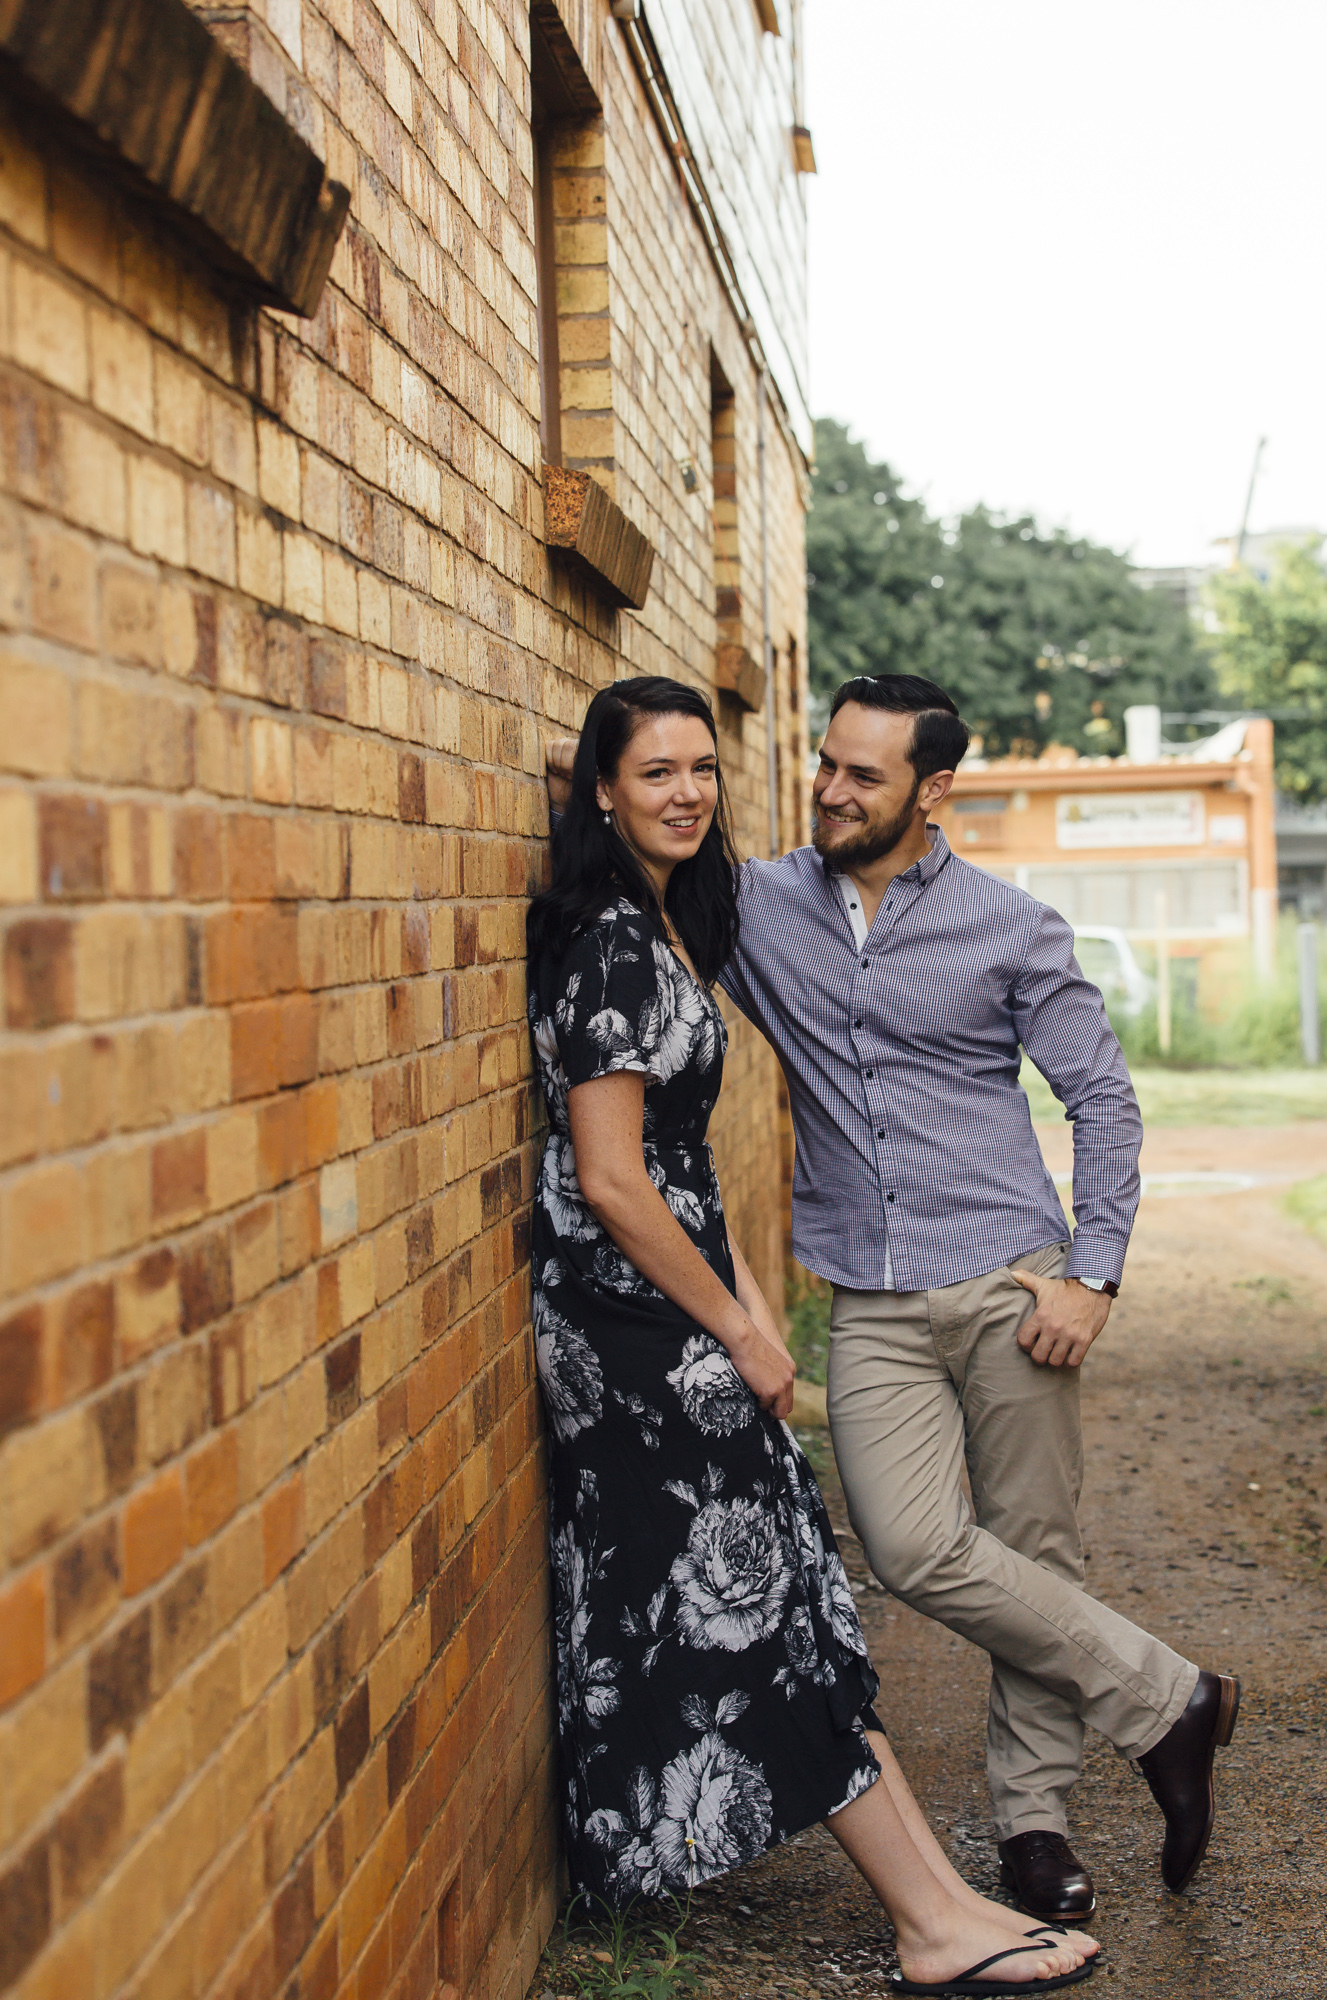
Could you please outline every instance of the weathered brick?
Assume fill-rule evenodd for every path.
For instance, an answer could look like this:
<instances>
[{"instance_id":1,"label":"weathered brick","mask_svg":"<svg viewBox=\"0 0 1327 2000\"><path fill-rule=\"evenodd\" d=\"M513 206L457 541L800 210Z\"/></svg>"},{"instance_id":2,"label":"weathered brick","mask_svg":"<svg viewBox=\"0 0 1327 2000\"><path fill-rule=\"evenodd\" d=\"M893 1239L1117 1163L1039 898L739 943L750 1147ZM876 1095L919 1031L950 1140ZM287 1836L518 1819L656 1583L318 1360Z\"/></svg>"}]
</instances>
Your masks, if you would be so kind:
<instances>
[{"instance_id":1,"label":"weathered brick","mask_svg":"<svg viewBox=\"0 0 1327 2000\"><path fill-rule=\"evenodd\" d=\"M63 1649L87 1635L107 1618L118 1603L120 1591L120 1565L116 1523L108 1518L61 1548L52 1566L54 1629L56 1643Z\"/></svg>"},{"instance_id":2,"label":"weathered brick","mask_svg":"<svg viewBox=\"0 0 1327 2000\"><path fill-rule=\"evenodd\" d=\"M9 1990L49 1938L52 1916L49 1845L42 1839L11 1863L0 1875L0 1987Z\"/></svg>"},{"instance_id":3,"label":"weathered brick","mask_svg":"<svg viewBox=\"0 0 1327 2000\"><path fill-rule=\"evenodd\" d=\"M88 1685L88 1739L94 1754L117 1730L129 1731L151 1699L150 1613L145 1607L121 1626L94 1651L89 1664Z\"/></svg>"}]
</instances>

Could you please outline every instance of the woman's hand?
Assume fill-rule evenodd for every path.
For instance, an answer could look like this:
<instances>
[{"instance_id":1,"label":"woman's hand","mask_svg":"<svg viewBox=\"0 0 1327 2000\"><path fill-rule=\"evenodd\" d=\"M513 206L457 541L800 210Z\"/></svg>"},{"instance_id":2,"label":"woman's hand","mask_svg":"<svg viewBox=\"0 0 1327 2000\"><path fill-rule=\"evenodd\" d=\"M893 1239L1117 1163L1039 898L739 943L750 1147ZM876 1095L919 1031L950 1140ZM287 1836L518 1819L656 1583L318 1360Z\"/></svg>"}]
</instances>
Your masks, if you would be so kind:
<instances>
[{"instance_id":1,"label":"woman's hand","mask_svg":"<svg viewBox=\"0 0 1327 2000\"><path fill-rule=\"evenodd\" d=\"M788 1354L787 1344L770 1307L746 1262L730 1227L728 1233L729 1247L733 1258L737 1298L759 1332L783 1353Z\"/></svg>"},{"instance_id":2,"label":"woman's hand","mask_svg":"<svg viewBox=\"0 0 1327 2000\"><path fill-rule=\"evenodd\" d=\"M765 1411L779 1420L786 1420L792 1409L795 1365L787 1350L764 1336L754 1323L748 1320L748 1330L724 1341L733 1365Z\"/></svg>"},{"instance_id":3,"label":"woman's hand","mask_svg":"<svg viewBox=\"0 0 1327 2000\"><path fill-rule=\"evenodd\" d=\"M570 799L572 772L579 738L555 738L545 744L546 771L550 806L553 811L563 811Z\"/></svg>"}]
</instances>

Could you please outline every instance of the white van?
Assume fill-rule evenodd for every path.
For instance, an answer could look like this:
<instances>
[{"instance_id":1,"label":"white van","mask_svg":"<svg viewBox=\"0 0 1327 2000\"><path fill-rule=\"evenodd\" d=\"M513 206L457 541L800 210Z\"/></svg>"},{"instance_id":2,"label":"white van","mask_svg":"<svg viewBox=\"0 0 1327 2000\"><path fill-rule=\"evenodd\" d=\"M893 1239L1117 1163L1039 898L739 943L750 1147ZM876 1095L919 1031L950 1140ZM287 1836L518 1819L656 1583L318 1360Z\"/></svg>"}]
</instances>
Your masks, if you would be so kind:
<instances>
[{"instance_id":1,"label":"white van","mask_svg":"<svg viewBox=\"0 0 1327 2000\"><path fill-rule=\"evenodd\" d=\"M1155 997L1155 981L1141 970L1125 932L1116 926L1084 926L1075 929L1075 956L1086 979L1098 987L1109 1007L1131 1018L1140 1015Z\"/></svg>"}]
</instances>

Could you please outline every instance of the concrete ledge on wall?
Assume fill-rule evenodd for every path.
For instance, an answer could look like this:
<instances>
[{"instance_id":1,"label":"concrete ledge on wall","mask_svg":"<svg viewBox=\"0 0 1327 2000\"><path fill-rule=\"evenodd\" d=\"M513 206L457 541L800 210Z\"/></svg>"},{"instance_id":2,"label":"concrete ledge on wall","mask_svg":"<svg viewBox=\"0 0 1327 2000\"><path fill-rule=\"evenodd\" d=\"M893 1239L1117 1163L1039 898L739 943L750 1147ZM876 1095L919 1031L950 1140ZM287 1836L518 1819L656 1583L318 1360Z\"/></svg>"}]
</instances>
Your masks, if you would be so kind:
<instances>
[{"instance_id":1,"label":"concrete ledge on wall","mask_svg":"<svg viewBox=\"0 0 1327 2000\"><path fill-rule=\"evenodd\" d=\"M561 551L608 602L640 610L646 603L655 556L654 548L589 474L546 464L544 471L545 537L550 549Z\"/></svg>"},{"instance_id":2,"label":"concrete ledge on wall","mask_svg":"<svg viewBox=\"0 0 1327 2000\"><path fill-rule=\"evenodd\" d=\"M306 317L315 313L351 197L182 0L0 0L0 86L50 112L61 113L70 137L115 166L125 181L200 247L209 261L245 283L260 301Z\"/></svg>"},{"instance_id":3,"label":"concrete ledge on wall","mask_svg":"<svg viewBox=\"0 0 1327 2000\"><path fill-rule=\"evenodd\" d=\"M749 712L758 712L763 706L765 690L765 677L759 665L747 648L735 643L721 642L716 649L716 685L719 690L731 694Z\"/></svg>"}]
</instances>

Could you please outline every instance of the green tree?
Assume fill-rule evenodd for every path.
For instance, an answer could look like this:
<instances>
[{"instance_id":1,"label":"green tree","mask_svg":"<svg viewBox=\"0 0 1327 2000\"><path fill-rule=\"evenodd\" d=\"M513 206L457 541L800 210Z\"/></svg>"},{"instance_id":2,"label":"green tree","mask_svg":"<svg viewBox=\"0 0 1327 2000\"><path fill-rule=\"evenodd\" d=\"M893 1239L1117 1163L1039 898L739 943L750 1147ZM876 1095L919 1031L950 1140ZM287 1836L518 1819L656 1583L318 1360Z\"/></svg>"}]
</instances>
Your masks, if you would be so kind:
<instances>
[{"instance_id":1,"label":"green tree","mask_svg":"<svg viewBox=\"0 0 1327 2000\"><path fill-rule=\"evenodd\" d=\"M1089 754L1116 754L1124 748L1123 709L1138 701L1187 710L1210 705L1213 675L1186 614L1167 597L1139 589L1123 556L1084 539L1042 529L1032 517L1005 518L978 506L949 527L928 515L921 501L905 496L891 467L870 462L862 445L832 420L818 422L813 507L807 523L810 670L813 696L822 717L834 688L851 675L888 671L920 672L946 686L993 756L1018 748L1033 754L1054 740Z\"/></svg>"},{"instance_id":2,"label":"green tree","mask_svg":"<svg viewBox=\"0 0 1327 2000\"><path fill-rule=\"evenodd\" d=\"M1298 713L1282 718L1276 732L1276 766L1279 789L1309 804L1327 798L1327 578L1310 548L1286 546L1266 582L1244 567L1217 575L1211 585L1211 601L1219 624L1212 652L1222 688L1244 706L1261 709L1291 709Z\"/></svg>"}]
</instances>

